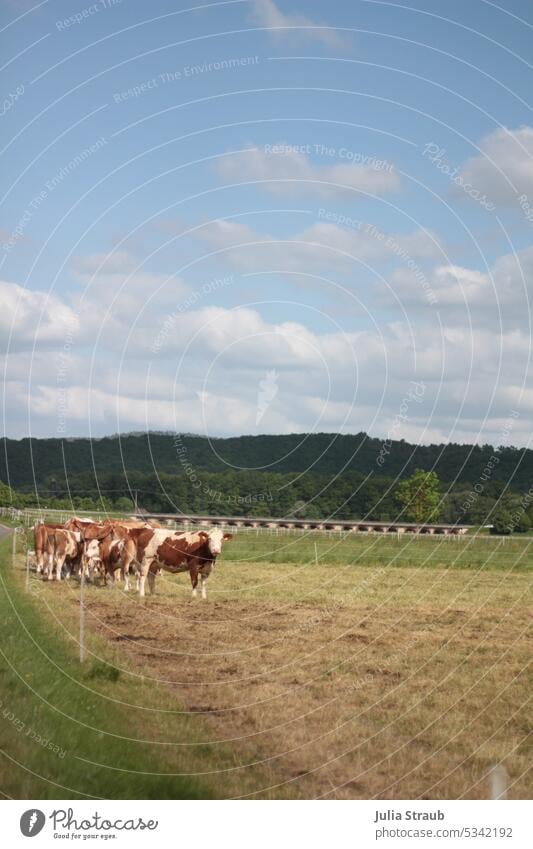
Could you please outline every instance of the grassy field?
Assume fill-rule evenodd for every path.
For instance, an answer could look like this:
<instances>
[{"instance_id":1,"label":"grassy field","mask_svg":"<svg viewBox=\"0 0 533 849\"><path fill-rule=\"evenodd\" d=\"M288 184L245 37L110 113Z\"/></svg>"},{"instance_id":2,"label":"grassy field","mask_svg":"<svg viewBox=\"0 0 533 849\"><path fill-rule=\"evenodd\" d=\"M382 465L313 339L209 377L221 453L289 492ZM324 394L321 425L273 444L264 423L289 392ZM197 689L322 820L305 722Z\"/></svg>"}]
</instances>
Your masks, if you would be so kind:
<instances>
[{"instance_id":1,"label":"grassy field","mask_svg":"<svg viewBox=\"0 0 533 849\"><path fill-rule=\"evenodd\" d=\"M11 538L0 541L0 793L7 798L207 798L220 796L219 777L224 776L225 788L234 796L244 784L234 776L235 758L230 746L204 744L206 736L199 717L189 716L176 703L175 694L138 674L127 672L120 649L112 650L106 635L100 636L93 620L88 622L87 658L82 665L79 661L78 585L74 582L47 587L33 575L28 594L25 590L23 558L20 554L14 570L11 563Z\"/></svg>"},{"instance_id":2,"label":"grassy field","mask_svg":"<svg viewBox=\"0 0 533 849\"><path fill-rule=\"evenodd\" d=\"M266 562L276 564L308 564L318 562L325 565L351 566L374 566L378 563L391 568L401 567L436 568L469 570L526 571L532 568L533 538L518 536L512 538L483 536L435 536L363 534L323 534L315 532L303 534L286 533L277 535L268 533L237 533L232 541L224 547L223 557L234 562Z\"/></svg>"},{"instance_id":3,"label":"grassy field","mask_svg":"<svg viewBox=\"0 0 533 849\"><path fill-rule=\"evenodd\" d=\"M354 537L241 534L228 544L208 583L209 601L191 601L187 575L158 577L155 596L141 603L136 595L101 587L86 588L87 660L78 663L79 588L76 582L43 583L32 575L29 594L24 593L23 557L2 571L2 699L24 722L68 752L63 758L38 745L2 716L1 748L9 754L1 785L7 796L65 796L59 784L83 796L176 796L340 798L487 798L487 772L501 762L509 775L509 798L527 798L532 792L527 769L532 760L529 730L531 589L528 540ZM44 780L17 766L17 762L48 780Z\"/></svg>"}]
</instances>

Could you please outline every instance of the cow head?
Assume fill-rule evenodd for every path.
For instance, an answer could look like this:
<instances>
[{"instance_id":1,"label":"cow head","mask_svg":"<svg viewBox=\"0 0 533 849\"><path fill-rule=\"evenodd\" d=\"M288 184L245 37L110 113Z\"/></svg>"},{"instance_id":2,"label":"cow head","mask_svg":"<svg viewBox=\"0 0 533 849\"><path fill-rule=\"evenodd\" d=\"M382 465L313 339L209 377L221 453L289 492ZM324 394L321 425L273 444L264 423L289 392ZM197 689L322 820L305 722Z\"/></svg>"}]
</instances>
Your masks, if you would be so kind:
<instances>
[{"instance_id":1,"label":"cow head","mask_svg":"<svg viewBox=\"0 0 533 849\"><path fill-rule=\"evenodd\" d=\"M232 538L232 534L224 533L218 528L214 528L207 533L204 532L200 532L199 537L207 541L210 554L215 557L221 553L223 542Z\"/></svg>"},{"instance_id":2,"label":"cow head","mask_svg":"<svg viewBox=\"0 0 533 849\"><path fill-rule=\"evenodd\" d=\"M85 543L85 549L84 554L86 563L89 567L93 568L100 563L101 559L100 541L97 539L93 539Z\"/></svg>"}]
</instances>

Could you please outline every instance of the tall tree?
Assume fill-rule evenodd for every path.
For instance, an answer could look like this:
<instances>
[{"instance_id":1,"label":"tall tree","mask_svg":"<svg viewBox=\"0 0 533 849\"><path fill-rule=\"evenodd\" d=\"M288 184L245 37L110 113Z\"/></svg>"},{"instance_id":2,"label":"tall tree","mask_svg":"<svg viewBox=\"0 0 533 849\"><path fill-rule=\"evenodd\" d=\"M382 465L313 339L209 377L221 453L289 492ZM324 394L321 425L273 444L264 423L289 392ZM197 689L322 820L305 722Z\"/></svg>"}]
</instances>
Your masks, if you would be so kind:
<instances>
[{"instance_id":1,"label":"tall tree","mask_svg":"<svg viewBox=\"0 0 533 849\"><path fill-rule=\"evenodd\" d=\"M439 513L439 480L436 473L417 469L412 476L398 485L395 494L396 500L403 509L403 515L407 520L420 524L437 521Z\"/></svg>"}]
</instances>

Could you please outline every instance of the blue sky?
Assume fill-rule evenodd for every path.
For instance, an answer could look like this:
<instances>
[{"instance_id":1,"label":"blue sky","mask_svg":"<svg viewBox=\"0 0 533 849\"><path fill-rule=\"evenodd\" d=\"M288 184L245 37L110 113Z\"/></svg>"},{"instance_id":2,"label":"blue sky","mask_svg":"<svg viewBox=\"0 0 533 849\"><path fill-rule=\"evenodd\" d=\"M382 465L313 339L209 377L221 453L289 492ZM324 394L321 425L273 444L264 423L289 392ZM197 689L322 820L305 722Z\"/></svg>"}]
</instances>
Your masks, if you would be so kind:
<instances>
[{"instance_id":1,"label":"blue sky","mask_svg":"<svg viewBox=\"0 0 533 849\"><path fill-rule=\"evenodd\" d=\"M31 2L0 1L4 101L1 111L2 198L0 212L0 278L4 381L4 432L11 436L101 435L126 430L163 429L219 435L341 430L425 442L456 441L528 444L532 409L529 296L533 271L533 11L529 2L416 2L248 0L202 4L159 2Z\"/></svg>"}]
</instances>

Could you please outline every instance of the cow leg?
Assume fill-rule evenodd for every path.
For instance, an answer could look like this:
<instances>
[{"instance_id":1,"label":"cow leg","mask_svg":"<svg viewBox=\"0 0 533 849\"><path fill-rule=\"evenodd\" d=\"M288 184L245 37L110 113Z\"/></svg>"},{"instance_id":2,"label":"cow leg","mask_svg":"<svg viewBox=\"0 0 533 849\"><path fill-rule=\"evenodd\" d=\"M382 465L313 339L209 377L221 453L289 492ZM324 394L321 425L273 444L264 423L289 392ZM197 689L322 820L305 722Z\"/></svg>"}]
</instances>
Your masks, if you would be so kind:
<instances>
[{"instance_id":1,"label":"cow leg","mask_svg":"<svg viewBox=\"0 0 533 849\"><path fill-rule=\"evenodd\" d=\"M141 573L139 577L139 596L141 597L145 597L145 575Z\"/></svg>"},{"instance_id":2,"label":"cow leg","mask_svg":"<svg viewBox=\"0 0 533 849\"><path fill-rule=\"evenodd\" d=\"M146 577L150 570L151 562L145 564L143 563L138 571L138 578L139 596L144 598L145 594L145 585Z\"/></svg>"},{"instance_id":3,"label":"cow leg","mask_svg":"<svg viewBox=\"0 0 533 849\"><path fill-rule=\"evenodd\" d=\"M81 581L82 574L86 578L88 578L89 572L89 558L85 553L82 558L79 570L78 575Z\"/></svg>"},{"instance_id":4,"label":"cow leg","mask_svg":"<svg viewBox=\"0 0 533 849\"><path fill-rule=\"evenodd\" d=\"M70 558L65 561L65 577L70 579L73 574L75 574L78 561L78 557Z\"/></svg>"},{"instance_id":5,"label":"cow leg","mask_svg":"<svg viewBox=\"0 0 533 849\"><path fill-rule=\"evenodd\" d=\"M49 552L45 552L43 559L43 578L47 580L52 580L53 564L53 555Z\"/></svg>"},{"instance_id":6,"label":"cow leg","mask_svg":"<svg viewBox=\"0 0 533 849\"><path fill-rule=\"evenodd\" d=\"M126 550L123 557L121 573L124 580L124 592L128 593L130 590L130 569L133 562L133 556L130 556ZM139 587L137 584L137 590Z\"/></svg>"},{"instance_id":7,"label":"cow leg","mask_svg":"<svg viewBox=\"0 0 533 849\"><path fill-rule=\"evenodd\" d=\"M131 564L133 560L133 556L129 552L125 551L123 557L123 563L124 585L124 589L127 593L130 589L129 578L129 573Z\"/></svg>"},{"instance_id":8,"label":"cow leg","mask_svg":"<svg viewBox=\"0 0 533 849\"><path fill-rule=\"evenodd\" d=\"M124 581L124 589L126 592L129 591L129 565L128 560L126 555L122 562L122 566L120 571Z\"/></svg>"},{"instance_id":9,"label":"cow leg","mask_svg":"<svg viewBox=\"0 0 533 849\"><path fill-rule=\"evenodd\" d=\"M156 576L153 571L149 571L148 574L148 582L150 593L152 596L154 594L155 590L155 580Z\"/></svg>"},{"instance_id":10,"label":"cow leg","mask_svg":"<svg viewBox=\"0 0 533 849\"><path fill-rule=\"evenodd\" d=\"M52 540L48 538L45 545L42 550L43 576L43 580L50 580L52 576L52 572L54 563L54 553L55 549L53 545Z\"/></svg>"},{"instance_id":11,"label":"cow leg","mask_svg":"<svg viewBox=\"0 0 533 849\"><path fill-rule=\"evenodd\" d=\"M62 571L63 566L65 558L64 555L58 555L60 556L56 556L56 580L61 581Z\"/></svg>"},{"instance_id":12,"label":"cow leg","mask_svg":"<svg viewBox=\"0 0 533 849\"><path fill-rule=\"evenodd\" d=\"M197 593L198 575L198 568L195 566L190 568L190 575L192 587L192 598L196 598Z\"/></svg>"},{"instance_id":13,"label":"cow leg","mask_svg":"<svg viewBox=\"0 0 533 849\"><path fill-rule=\"evenodd\" d=\"M207 599L206 584L207 578L208 577L202 574L201 577L201 585L202 599Z\"/></svg>"}]
</instances>

